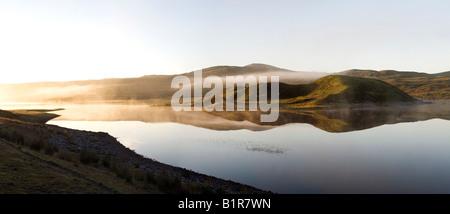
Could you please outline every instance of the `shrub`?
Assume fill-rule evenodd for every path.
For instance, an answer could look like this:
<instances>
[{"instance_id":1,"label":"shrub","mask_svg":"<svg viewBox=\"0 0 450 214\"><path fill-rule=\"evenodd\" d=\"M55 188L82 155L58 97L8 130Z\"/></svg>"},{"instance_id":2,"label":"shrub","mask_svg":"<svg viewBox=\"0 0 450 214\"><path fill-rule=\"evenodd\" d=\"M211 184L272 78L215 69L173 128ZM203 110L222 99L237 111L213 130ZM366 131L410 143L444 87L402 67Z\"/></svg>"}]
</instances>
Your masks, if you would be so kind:
<instances>
[{"instance_id":1,"label":"shrub","mask_svg":"<svg viewBox=\"0 0 450 214\"><path fill-rule=\"evenodd\" d=\"M87 165L93 163L98 163L98 162L100 159L96 152L89 150L82 150L80 154L80 162Z\"/></svg>"},{"instance_id":2,"label":"shrub","mask_svg":"<svg viewBox=\"0 0 450 214\"><path fill-rule=\"evenodd\" d=\"M201 190L201 194L214 194L213 188L208 185L203 185L205 186L202 186Z\"/></svg>"},{"instance_id":3,"label":"shrub","mask_svg":"<svg viewBox=\"0 0 450 214\"><path fill-rule=\"evenodd\" d=\"M20 133L16 132L18 131L13 131L10 141L21 144L21 145L23 144L25 140L24 139L24 135Z\"/></svg>"},{"instance_id":4,"label":"shrub","mask_svg":"<svg viewBox=\"0 0 450 214\"><path fill-rule=\"evenodd\" d=\"M62 160L73 162L75 162L78 158L77 154L76 154L72 152L66 151L59 151L58 154L58 158L60 158Z\"/></svg>"},{"instance_id":5,"label":"shrub","mask_svg":"<svg viewBox=\"0 0 450 214\"><path fill-rule=\"evenodd\" d=\"M44 150L45 154L49 155L53 155L54 153L59 151L59 148L57 146L49 144L48 142L46 145L45 143Z\"/></svg>"},{"instance_id":6,"label":"shrub","mask_svg":"<svg viewBox=\"0 0 450 214\"><path fill-rule=\"evenodd\" d=\"M55 145L52 145L52 148L54 152L59 152L59 147Z\"/></svg>"},{"instance_id":7,"label":"shrub","mask_svg":"<svg viewBox=\"0 0 450 214\"><path fill-rule=\"evenodd\" d=\"M134 178L139 181L144 181L145 179L145 172L142 170L136 169L138 170L134 170Z\"/></svg>"},{"instance_id":8,"label":"shrub","mask_svg":"<svg viewBox=\"0 0 450 214\"><path fill-rule=\"evenodd\" d=\"M117 162L116 162L112 170L116 173L119 178L126 179L127 182L131 183L132 181L132 173L129 167L125 166L123 163Z\"/></svg>"},{"instance_id":9,"label":"shrub","mask_svg":"<svg viewBox=\"0 0 450 214\"><path fill-rule=\"evenodd\" d=\"M157 178L156 180L155 176L153 172L147 172L145 178L146 176L146 182L149 184L157 184Z\"/></svg>"},{"instance_id":10,"label":"shrub","mask_svg":"<svg viewBox=\"0 0 450 214\"><path fill-rule=\"evenodd\" d=\"M0 131L0 138L2 138L8 140L10 138L8 132L2 129Z\"/></svg>"},{"instance_id":11,"label":"shrub","mask_svg":"<svg viewBox=\"0 0 450 214\"><path fill-rule=\"evenodd\" d=\"M102 160L102 165L106 168L110 168L111 164L112 157L109 153L108 155L105 155Z\"/></svg>"},{"instance_id":12,"label":"shrub","mask_svg":"<svg viewBox=\"0 0 450 214\"><path fill-rule=\"evenodd\" d=\"M216 194L228 194L228 192L222 187L220 187L216 189Z\"/></svg>"},{"instance_id":13,"label":"shrub","mask_svg":"<svg viewBox=\"0 0 450 214\"><path fill-rule=\"evenodd\" d=\"M164 173L159 177L158 182L158 187L162 190L169 194L183 194L184 192L183 185L180 177L177 177L173 179L168 176L168 175Z\"/></svg>"},{"instance_id":14,"label":"shrub","mask_svg":"<svg viewBox=\"0 0 450 214\"><path fill-rule=\"evenodd\" d=\"M189 178L191 176L191 172L192 171L186 170L182 173L182 177L187 178Z\"/></svg>"},{"instance_id":15,"label":"shrub","mask_svg":"<svg viewBox=\"0 0 450 214\"><path fill-rule=\"evenodd\" d=\"M33 151L38 151L42 150L43 147L44 149L45 144L43 140L41 139L34 139L34 141L33 139L29 145L28 145L30 149L35 150Z\"/></svg>"},{"instance_id":16,"label":"shrub","mask_svg":"<svg viewBox=\"0 0 450 214\"><path fill-rule=\"evenodd\" d=\"M46 145L44 148L44 153L47 155L53 155L54 153L53 148L52 150L51 146Z\"/></svg>"},{"instance_id":17,"label":"shrub","mask_svg":"<svg viewBox=\"0 0 450 214\"><path fill-rule=\"evenodd\" d=\"M132 183L133 180L131 175L126 177L126 182L128 183Z\"/></svg>"}]
</instances>

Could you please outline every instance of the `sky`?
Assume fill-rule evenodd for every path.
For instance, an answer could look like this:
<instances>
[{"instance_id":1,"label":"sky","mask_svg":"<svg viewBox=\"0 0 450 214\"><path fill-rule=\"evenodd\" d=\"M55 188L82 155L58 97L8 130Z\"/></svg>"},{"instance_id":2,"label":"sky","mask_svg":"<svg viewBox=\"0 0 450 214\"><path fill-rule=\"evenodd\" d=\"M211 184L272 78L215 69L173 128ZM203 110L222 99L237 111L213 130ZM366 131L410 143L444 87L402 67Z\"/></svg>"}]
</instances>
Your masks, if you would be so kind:
<instances>
[{"instance_id":1,"label":"sky","mask_svg":"<svg viewBox=\"0 0 450 214\"><path fill-rule=\"evenodd\" d=\"M242 66L254 63L263 63L298 71L336 72L355 68L380 70L389 69L434 73L450 71L450 1L444 0L310 0L188 0L95 0L0 0L0 83L78 80L129 77L157 74L177 74L217 65L229 65Z\"/></svg>"}]
</instances>

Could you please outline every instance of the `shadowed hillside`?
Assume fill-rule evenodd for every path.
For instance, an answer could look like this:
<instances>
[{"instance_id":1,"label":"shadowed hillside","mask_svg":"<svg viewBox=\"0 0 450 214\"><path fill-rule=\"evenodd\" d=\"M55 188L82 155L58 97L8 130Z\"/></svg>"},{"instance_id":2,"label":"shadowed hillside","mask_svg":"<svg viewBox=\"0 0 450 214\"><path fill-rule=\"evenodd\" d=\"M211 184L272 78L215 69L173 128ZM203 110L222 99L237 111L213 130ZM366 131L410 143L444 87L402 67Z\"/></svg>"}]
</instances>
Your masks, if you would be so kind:
<instances>
[{"instance_id":1,"label":"shadowed hillside","mask_svg":"<svg viewBox=\"0 0 450 214\"><path fill-rule=\"evenodd\" d=\"M380 71L368 70L347 70L338 74L346 75L364 77L379 79L391 84L399 88L415 98L420 99L450 99L450 72L446 72L434 74L421 73L417 72L404 72L389 70Z\"/></svg>"},{"instance_id":2,"label":"shadowed hillside","mask_svg":"<svg viewBox=\"0 0 450 214\"><path fill-rule=\"evenodd\" d=\"M280 91L283 95L280 101L284 106L292 108L318 107L329 106L358 104L381 105L404 103L414 103L416 100L397 88L382 81L373 79L347 76L329 75L306 85L299 85L295 86L287 85L280 85Z\"/></svg>"},{"instance_id":3,"label":"shadowed hillside","mask_svg":"<svg viewBox=\"0 0 450 214\"><path fill-rule=\"evenodd\" d=\"M386 105L407 104L420 103L418 101L396 87L380 80L358 77L339 75L328 75L308 84L290 85L291 84L280 83L279 88L279 102L281 108L315 108L360 105ZM249 103L249 95L255 93L258 100L260 95L259 89L260 85L256 85L257 89L253 91L249 90L251 86L247 85L244 87L235 87L233 93L231 88L224 88L224 92L223 96L224 100L222 104L233 97L227 97L227 94L231 94L234 98L235 103ZM267 84L267 97L271 100L271 84ZM209 99L214 100L214 97L204 97L204 99Z\"/></svg>"}]
</instances>

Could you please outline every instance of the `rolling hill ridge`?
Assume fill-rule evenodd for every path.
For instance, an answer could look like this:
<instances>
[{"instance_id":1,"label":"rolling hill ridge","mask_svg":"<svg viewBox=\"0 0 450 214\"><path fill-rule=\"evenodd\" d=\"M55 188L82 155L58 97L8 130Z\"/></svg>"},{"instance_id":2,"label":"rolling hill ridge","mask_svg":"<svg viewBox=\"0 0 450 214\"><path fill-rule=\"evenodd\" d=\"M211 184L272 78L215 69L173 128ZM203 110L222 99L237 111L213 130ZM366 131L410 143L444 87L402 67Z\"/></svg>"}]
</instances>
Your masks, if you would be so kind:
<instances>
[{"instance_id":1,"label":"rolling hill ridge","mask_svg":"<svg viewBox=\"0 0 450 214\"><path fill-rule=\"evenodd\" d=\"M284 97L280 101L280 103L286 104L290 107L312 107L332 105L371 104L378 105L382 105L400 103L412 103L418 101L396 87L379 80L366 78L337 75L329 75L306 85L291 86L287 85L280 85L280 91L284 94L289 94L290 98Z\"/></svg>"},{"instance_id":2,"label":"rolling hill ridge","mask_svg":"<svg viewBox=\"0 0 450 214\"><path fill-rule=\"evenodd\" d=\"M170 105L170 98L177 90L170 87L172 79L177 75L151 75L137 78L129 78L60 82L50 82L15 84L6 84L0 85L0 102L112 102L131 101L163 106ZM203 77L214 75L220 77L235 75L263 75L267 76L272 75L280 76L280 99L287 99L291 102L310 102L303 97L308 95L307 99L316 100L314 104L335 103L335 101L352 102L362 99L368 101L372 99L376 102L385 99L389 100L388 97L374 97L370 98L369 93L363 96L359 93L349 94L349 90L340 95L356 97L345 99L341 96L333 95L324 100L309 94L314 88L315 81L328 75L327 73L305 72L294 71L263 64L251 64L243 67L235 66L217 66L203 69ZM450 99L450 71L437 74L430 74L414 72L403 72L388 70L384 71L362 70L349 70L335 74L342 76L354 76L381 80L394 86L417 99ZM361 89L377 89L366 85L373 84L385 87L378 81L365 81L364 86L360 85ZM193 78L193 71L182 75ZM317 91L318 96L325 96ZM397 95L399 90L394 90Z\"/></svg>"},{"instance_id":3,"label":"rolling hill ridge","mask_svg":"<svg viewBox=\"0 0 450 214\"><path fill-rule=\"evenodd\" d=\"M368 78L339 75L328 75L308 84L290 85L291 84L280 83L279 88L279 99L280 107L285 109L298 108L307 108L330 107L358 105L369 105L373 106L380 105L411 104L420 102L396 87L380 80ZM260 95L259 88L252 92L248 85L245 87L235 87L234 93L228 93L235 97L234 101L240 103L249 102L249 93L254 93L258 100ZM224 102L229 99L225 90L233 90L225 88L223 93ZM271 96L271 85L268 83L267 97ZM204 99L215 99L212 97L204 97ZM260 88L260 85L255 86Z\"/></svg>"},{"instance_id":4,"label":"rolling hill ridge","mask_svg":"<svg viewBox=\"0 0 450 214\"><path fill-rule=\"evenodd\" d=\"M446 100L450 99L450 72L445 72L433 74L422 73L418 72L403 72L391 70L376 71L372 70L360 70L355 69L337 73L340 75L345 75L363 77L379 79L384 81L397 87L417 99L441 99Z\"/></svg>"}]
</instances>

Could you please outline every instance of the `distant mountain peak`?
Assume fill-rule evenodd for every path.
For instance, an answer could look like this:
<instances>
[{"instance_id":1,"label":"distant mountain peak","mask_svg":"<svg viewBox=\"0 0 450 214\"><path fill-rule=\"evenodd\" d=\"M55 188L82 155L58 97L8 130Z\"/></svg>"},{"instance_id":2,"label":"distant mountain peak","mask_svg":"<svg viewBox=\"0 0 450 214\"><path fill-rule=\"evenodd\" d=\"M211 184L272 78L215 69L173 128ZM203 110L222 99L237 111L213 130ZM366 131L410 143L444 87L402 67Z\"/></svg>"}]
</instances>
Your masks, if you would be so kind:
<instances>
[{"instance_id":1,"label":"distant mountain peak","mask_svg":"<svg viewBox=\"0 0 450 214\"><path fill-rule=\"evenodd\" d=\"M368 69L350 69L342 72L354 72L361 71L365 71L378 72L376 70Z\"/></svg>"},{"instance_id":2,"label":"distant mountain peak","mask_svg":"<svg viewBox=\"0 0 450 214\"><path fill-rule=\"evenodd\" d=\"M260 63L253 63L251 64L250 64L246 66L243 67L247 68L251 68L261 70L287 70L285 69L280 68L273 66L269 65Z\"/></svg>"}]
</instances>

